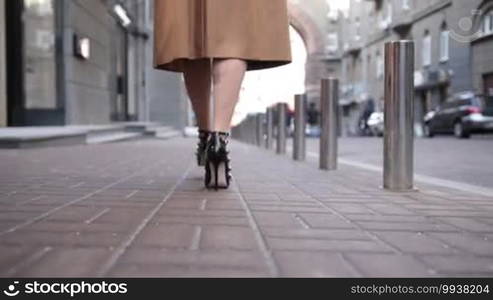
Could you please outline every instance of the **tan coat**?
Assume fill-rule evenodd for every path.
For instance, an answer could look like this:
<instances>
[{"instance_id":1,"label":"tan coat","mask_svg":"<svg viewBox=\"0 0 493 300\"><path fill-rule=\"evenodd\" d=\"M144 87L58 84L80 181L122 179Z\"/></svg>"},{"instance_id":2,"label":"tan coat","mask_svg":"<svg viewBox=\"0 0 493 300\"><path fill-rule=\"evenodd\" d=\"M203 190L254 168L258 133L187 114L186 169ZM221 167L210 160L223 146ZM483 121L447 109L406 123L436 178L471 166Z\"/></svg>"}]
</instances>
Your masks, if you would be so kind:
<instances>
[{"instance_id":1,"label":"tan coat","mask_svg":"<svg viewBox=\"0 0 493 300\"><path fill-rule=\"evenodd\" d=\"M154 62L156 68L165 70L183 72L183 60L202 58L240 58L248 61L248 70L269 68L291 63L291 53L289 35L289 26L286 0L155 0L155 43Z\"/></svg>"}]
</instances>

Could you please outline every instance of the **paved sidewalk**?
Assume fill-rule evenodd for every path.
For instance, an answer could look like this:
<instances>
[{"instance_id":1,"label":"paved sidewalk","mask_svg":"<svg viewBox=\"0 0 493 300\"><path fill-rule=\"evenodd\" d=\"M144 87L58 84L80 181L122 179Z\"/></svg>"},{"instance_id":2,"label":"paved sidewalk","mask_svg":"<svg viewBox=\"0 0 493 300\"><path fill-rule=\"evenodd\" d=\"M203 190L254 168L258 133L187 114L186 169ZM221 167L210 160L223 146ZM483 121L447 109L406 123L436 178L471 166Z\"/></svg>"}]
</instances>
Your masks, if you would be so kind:
<instances>
[{"instance_id":1,"label":"paved sidewalk","mask_svg":"<svg viewBox=\"0 0 493 300\"><path fill-rule=\"evenodd\" d=\"M202 170L195 166L193 156L195 140L179 138L167 141L147 140L101 145L24 150L0 150L0 277L110 276L119 277L163 276L220 277L227 276L266 277L293 276L366 277L493 276L493 198L421 184L419 192L393 193L380 190L381 178L374 173L347 166L336 172L321 172L311 163L296 163L285 157L239 143L232 143L233 164L235 180L231 190L217 192L203 190Z\"/></svg>"}]
</instances>

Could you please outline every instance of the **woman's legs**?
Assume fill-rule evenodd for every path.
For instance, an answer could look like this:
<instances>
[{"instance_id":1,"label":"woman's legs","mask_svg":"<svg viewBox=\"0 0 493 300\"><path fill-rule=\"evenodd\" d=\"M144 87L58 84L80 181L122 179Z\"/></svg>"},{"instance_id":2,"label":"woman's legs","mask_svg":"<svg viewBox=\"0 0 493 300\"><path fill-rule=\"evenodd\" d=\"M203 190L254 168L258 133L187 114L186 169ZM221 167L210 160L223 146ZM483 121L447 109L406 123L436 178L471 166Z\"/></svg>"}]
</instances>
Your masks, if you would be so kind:
<instances>
[{"instance_id":1,"label":"woman's legs","mask_svg":"<svg viewBox=\"0 0 493 300\"><path fill-rule=\"evenodd\" d=\"M210 102L212 78L211 63L210 59L201 59L197 60L188 60L185 65L184 75L185 83L189 97L191 100L192 106L196 116L199 130L205 130L210 131L212 130L210 121L212 120L210 114Z\"/></svg>"},{"instance_id":2,"label":"woman's legs","mask_svg":"<svg viewBox=\"0 0 493 300\"><path fill-rule=\"evenodd\" d=\"M201 59L199 60L190 60L186 62L184 75L187 91L192 103L193 109L196 115L199 129L212 131L229 132L235 107L238 101L240 91L246 70L247 66L246 61L239 59L214 59L211 67L211 59ZM211 83L213 87L214 115L211 117L210 105ZM211 125L212 117L214 121Z\"/></svg>"},{"instance_id":3,"label":"woman's legs","mask_svg":"<svg viewBox=\"0 0 493 300\"><path fill-rule=\"evenodd\" d=\"M239 59L215 59L213 63L213 87L214 109L214 120L213 131L226 132L230 132L231 123L235 107L238 101L241 87L247 67L246 61Z\"/></svg>"}]
</instances>

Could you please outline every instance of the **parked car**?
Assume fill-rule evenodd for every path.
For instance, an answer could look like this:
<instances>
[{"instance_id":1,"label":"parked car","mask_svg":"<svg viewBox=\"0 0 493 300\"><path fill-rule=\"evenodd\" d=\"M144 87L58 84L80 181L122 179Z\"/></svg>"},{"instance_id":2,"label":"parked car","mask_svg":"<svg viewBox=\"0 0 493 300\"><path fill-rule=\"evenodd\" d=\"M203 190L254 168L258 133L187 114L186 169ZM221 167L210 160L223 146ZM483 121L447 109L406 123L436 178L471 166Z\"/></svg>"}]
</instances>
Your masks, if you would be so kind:
<instances>
[{"instance_id":1,"label":"parked car","mask_svg":"<svg viewBox=\"0 0 493 300\"><path fill-rule=\"evenodd\" d=\"M367 122L368 127L370 131L373 136L378 136L380 137L384 135L384 116L383 112L375 112L370 115L370 116Z\"/></svg>"},{"instance_id":2,"label":"parked car","mask_svg":"<svg viewBox=\"0 0 493 300\"><path fill-rule=\"evenodd\" d=\"M453 134L458 138L469 138L471 134L480 133L493 132L493 97L486 97L469 92L456 94L456 95L435 110L427 114L424 119L424 134L428 137L432 137L436 134Z\"/></svg>"}]
</instances>

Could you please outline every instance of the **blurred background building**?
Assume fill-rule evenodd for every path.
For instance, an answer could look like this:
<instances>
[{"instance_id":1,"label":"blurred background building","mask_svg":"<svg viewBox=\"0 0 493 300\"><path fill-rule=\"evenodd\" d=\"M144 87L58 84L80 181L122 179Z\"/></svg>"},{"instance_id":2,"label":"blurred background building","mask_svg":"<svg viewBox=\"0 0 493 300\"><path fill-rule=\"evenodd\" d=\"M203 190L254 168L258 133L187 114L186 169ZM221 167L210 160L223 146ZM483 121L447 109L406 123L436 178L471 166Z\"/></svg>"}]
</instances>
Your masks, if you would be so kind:
<instances>
[{"instance_id":1,"label":"blurred background building","mask_svg":"<svg viewBox=\"0 0 493 300\"><path fill-rule=\"evenodd\" d=\"M180 129L195 122L186 98L182 77L178 74L153 70L153 0L0 0L0 126L81 125L136 121L157 122ZM359 120L373 111L381 111L383 107L384 42L400 39L413 39L416 43L416 66L415 71L417 128L427 112L446 101L451 94L464 91L493 94L493 0L309 0L288 0L291 26L294 63L284 68L248 73L235 117L236 124L249 113L259 112L275 102L292 103L294 93L306 93L310 102L319 109L320 78L331 76L341 78L341 107L344 135L357 135Z\"/></svg>"},{"instance_id":2,"label":"blurred background building","mask_svg":"<svg viewBox=\"0 0 493 300\"><path fill-rule=\"evenodd\" d=\"M342 59L342 84L341 97L344 114L344 130L349 135L358 135L358 123L367 108L372 106L372 100L376 111L383 110L384 46L387 41L402 39L413 39L416 44L415 82L416 106L415 110L418 133L426 113L444 103L454 93L470 91L492 95L493 61L493 20L493 0L431 0L427 1L409 0L350 0L349 12L340 20L340 42L343 46Z\"/></svg>"}]
</instances>

